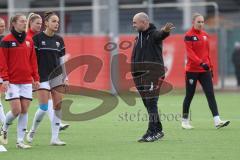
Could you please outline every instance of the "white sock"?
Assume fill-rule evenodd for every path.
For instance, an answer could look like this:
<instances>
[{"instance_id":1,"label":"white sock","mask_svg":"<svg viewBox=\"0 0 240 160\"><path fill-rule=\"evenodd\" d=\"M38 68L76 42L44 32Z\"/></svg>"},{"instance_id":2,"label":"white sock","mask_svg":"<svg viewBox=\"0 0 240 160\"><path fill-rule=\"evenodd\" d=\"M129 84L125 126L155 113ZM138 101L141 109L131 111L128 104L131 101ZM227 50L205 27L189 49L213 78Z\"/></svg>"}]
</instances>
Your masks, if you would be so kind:
<instances>
[{"instance_id":1,"label":"white sock","mask_svg":"<svg viewBox=\"0 0 240 160\"><path fill-rule=\"evenodd\" d=\"M28 113L23 113L25 114L20 114L18 118L17 133L17 142L23 142L27 126L28 120Z\"/></svg>"},{"instance_id":2,"label":"white sock","mask_svg":"<svg viewBox=\"0 0 240 160\"><path fill-rule=\"evenodd\" d=\"M6 115L6 119L2 129L5 131L8 131L9 125L11 125L13 120L18 116L14 116L12 112L13 111L9 111Z\"/></svg>"},{"instance_id":3,"label":"white sock","mask_svg":"<svg viewBox=\"0 0 240 160\"><path fill-rule=\"evenodd\" d=\"M52 140L56 140L58 138L60 125L61 120L60 116L61 118L61 110L54 110L54 113L52 123L51 125L52 129Z\"/></svg>"},{"instance_id":4,"label":"white sock","mask_svg":"<svg viewBox=\"0 0 240 160\"><path fill-rule=\"evenodd\" d=\"M52 99L49 99L48 102L48 115L51 122L53 119L54 110L53 109L53 103Z\"/></svg>"},{"instance_id":5,"label":"white sock","mask_svg":"<svg viewBox=\"0 0 240 160\"><path fill-rule=\"evenodd\" d=\"M31 131L35 132L43 118L47 111L41 110L43 109L38 108L38 109L35 114L33 121L32 128L31 126Z\"/></svg>"},{"instance_id":6,"label":"white sock","mask_svg":"<svg viewBox=\"0 0 240 160\"><path fill-rule=\"evenodd\" d=\"M187 123L189 122L189 119L183 118L182 117L182 122Z\"/></svg>"},{"instance_id":7,"label":"white sock","mask_svg":"<svg viewBox=\"0 0 240 160\"><path fill-rule=\"evenodd\" d=\"M221 121L219 116L215 116L213 117L214 119L214 124L217 125L221 122L219 121Z\"/></svg>"},{"instance_id":8,"label":"white sock","mask_svg":"<svg viewBox=\"0 0 240 160\"><path fill-rule=\"evenodd\" d=\"M52 99L49 99L48 102L48 115L51 122L53 119L54 111L53 107L53 103ZM62 122L60 122L60 127L62 124Z\"/></svg>"},{"instance_id":9,"label":"white sock","mask_svg":"<svg viewBox=\"0 0 240 160\"><path fill-rule=\"evenodd\" d=\"M182 118L182 124L189 125L190 125L190 120L185 118Z\"/></svg>"},{"instance_id":10,"label":"white sock","mask_svg":"<svg viewBox=\"0 0 240 160\"><path fill-rule=\"evenodd\" d=\"M3 107L0 101L0 121L3 125L4 123L6 118Z\"/></svg>"}]
</instances>

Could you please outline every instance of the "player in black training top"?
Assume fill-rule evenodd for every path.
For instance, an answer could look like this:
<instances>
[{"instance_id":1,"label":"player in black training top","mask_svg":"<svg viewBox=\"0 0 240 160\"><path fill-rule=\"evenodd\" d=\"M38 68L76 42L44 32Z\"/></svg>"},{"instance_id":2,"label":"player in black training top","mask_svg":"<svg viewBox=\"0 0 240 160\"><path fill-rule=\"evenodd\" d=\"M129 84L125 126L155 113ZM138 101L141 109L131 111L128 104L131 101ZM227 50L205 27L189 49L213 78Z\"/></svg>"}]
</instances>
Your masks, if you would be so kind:
<instances>
[{"instance_id":1,"label":"player in black training top","mask_svg":"<svg viewBox=\"0 0 240 160\"><path fill-rule=\"evenodd\" d=\"M39 70L40 80L40 86L38 91L39 107L37 111L33 120L33 124L30 131L27 136L27 141L32 142L34 134L35 134L36 130L43 118L48 109L48 100L51 94L53 101L53 105L54 113L53 118L51 122L52 132L52 136L50 144L53 145L66 145L66 143L58 139L59 130L61 119L61 103L60 103L63 97L62 93L58 92L59 90L63 90L67 81L64 63L65 48L63 38L55 33L59 27L59 17L53 12L46 12L44 16L44 22L46 29L42 32L34 36L33 39L35 46L37 57ZM56 72L55 72L57 68L61 68Z\"/></svg>"}]
</instances>

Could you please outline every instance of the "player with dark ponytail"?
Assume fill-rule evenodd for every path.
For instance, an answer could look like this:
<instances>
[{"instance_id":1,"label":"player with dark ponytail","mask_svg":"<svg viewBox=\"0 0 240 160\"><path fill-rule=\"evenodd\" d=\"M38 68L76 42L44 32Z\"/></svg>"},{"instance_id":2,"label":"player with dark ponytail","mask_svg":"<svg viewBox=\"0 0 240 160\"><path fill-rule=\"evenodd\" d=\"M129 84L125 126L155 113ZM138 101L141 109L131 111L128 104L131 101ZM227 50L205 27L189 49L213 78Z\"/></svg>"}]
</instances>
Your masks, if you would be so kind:
<instances>
[{"instance_id":1,"label":"player with dark ponytail","mask_svg":"<svg viewBox=\"0 0 240 160\"><path fill-rule=\"evenodd\" d=\"M33 37L34 42L37 56L38 64L40 79L40 86L38 91L39 107L35 115L32 126L27 136L27 141L32 142L36 131L39 125L42 120L48 109L48 101L51 95L53 102L53 107L54 111L52 120L51 121L52 132L52 136L50 144L53 145L65 145L66 143L62 141L58 137L61 119L61 102L64 95L58 90L64 90L64 88L67 83L66 73L64 63L65 48L63 38L55 33L58 31L59 25L59 17L53 12L46 12L44 15L44 20L45 30L38 34ZM54 71L58 68L62 68L57 72Z\"/></svg>"}]
</instances>

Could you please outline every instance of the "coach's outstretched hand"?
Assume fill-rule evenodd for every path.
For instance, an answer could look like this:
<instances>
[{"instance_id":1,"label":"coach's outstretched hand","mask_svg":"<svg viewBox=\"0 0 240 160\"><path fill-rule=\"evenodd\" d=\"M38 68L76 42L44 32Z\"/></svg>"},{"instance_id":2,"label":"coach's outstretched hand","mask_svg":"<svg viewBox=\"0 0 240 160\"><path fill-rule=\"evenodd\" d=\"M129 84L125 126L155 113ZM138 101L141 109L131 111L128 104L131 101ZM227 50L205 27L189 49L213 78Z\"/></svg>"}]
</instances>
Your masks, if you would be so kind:
<instances>
[{"instance_id":1,"label":"coach's outstretched hand","mask_svg":"<svg viewBox=\"0 0 240 160\"><path fill-rule=\"evenodd\" d=\"M166 23L165 26L160 30L163 30L165 32L169 32L174 29L175 29L175 26L171 23Z\"/></svg>"}]
</instances>

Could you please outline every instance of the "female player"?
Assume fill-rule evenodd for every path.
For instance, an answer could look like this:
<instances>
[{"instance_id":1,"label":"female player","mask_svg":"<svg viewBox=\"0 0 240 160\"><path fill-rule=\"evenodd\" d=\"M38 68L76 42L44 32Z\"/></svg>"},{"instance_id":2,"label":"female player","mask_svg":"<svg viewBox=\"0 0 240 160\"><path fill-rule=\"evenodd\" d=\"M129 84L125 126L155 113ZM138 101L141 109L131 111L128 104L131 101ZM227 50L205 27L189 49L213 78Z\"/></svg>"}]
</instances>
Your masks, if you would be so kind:
<instances>
[{"instance_id":1,"label":"female player","mask_svg":"<svg viewBox=\"0 0 240 160\"><path fill-rule=\"evenodd\" d=\"M204 18L201 14L195 13L193 16L193 22L192 20L193 25L191 29L186 33L185 38L185 44L187 53L186 76L186 95L183 104L183 111L182 128L186 129L190 129L194 128L190 125L189 118L189 112L190 104L194 95L197 81L199 81L203 89L207 99L209 107L212 113L214 122L216 128L220 128L228 125L231 121L222 121L219 116L217 104L215 98L212 80L212 73L213 68L211 62L209 50L209 37L207 33L203 30L204 24Z\"/></svg>"},{"instance_id":2,"label":"female player","mask_svg":"<svg viewBox=\"0 0 240 160\"><path fill-rule=\"evenodd\" d=\"M3 81L1 77L0 80L0 124L4 124L5 118L6 118L5 115L2 103L1 102L1 88Z\"/></svg>"},{"instance_id":3,"label":"female player","mask_svg":"<svg viewBox=\"0 0 240 160\"><path fill-rule=\"evenodd\" d=\"M53 101L53 105L54 111L53 117L51 121L52 132L52 136L50 144L53 145L57 145L61 146L66 144L65 142L61 141L58 137L61 119L61 102L64 95L58 91L64 89L66 82L66 75L65 71L64 62L65 48L63 38L56 34L59 27L59 17L53 12L46 12L44 16L44 22L46 29L42 32L33 37L34 42L37 55L38 65L40 77L40 86L38 91L39 107L35 115L31 129L28 134L27 137L28 142L32 142L35 133L37 128L42 120L45 114L48 109L48 100L51 96ZM60 65L62 68L59 72L55 73L54 72Z\"/></svg>"},{"instance_id":4,"label":"female player","mask_svg":"<svg viewBox=\"0 0 240 160\"><path fill-rule=\"evenodd\" d=\"M4 36L3 34L5 30L5 22L1 17L0 20L0 43L1 41ZM5 120L5 115L2 103L1 102L1 98L0 100L0 123L3 124ZM2 82L2 78L0 78L0 99L1 97L1 87L3 80Z\"/></svg>"},{"instance_id":5,"label":"female player","mask_svg":"<svg viewBox=\"0 0 240 160\"><path fill-rule=\"evenodd\" d=\"M35 35L41 31L42 23L42 19L40 15L35 13L30 13L28 17L27 26L26 33L27 31L27 36L31 37L31 38ZM51 121L52 121L53 117L53 103L50 95L50 99L48 101L48 111L47 109L48 115ZM60 123L60 130L64 130L70 126L71 125L67 124Z\"/></svg>"},{"instance_id":6,"label":"female player","mask_svg":"<svg viewBox=\"0 0 240 160\"><path fill-rule=\"evenodd\" d=\"M31 13L28 16L27 22L27 26L26 30L27 36L29 36L31 38L36 34L40 32L41 31L42 23L42 19L40 15L39 14Z\"/></svg>"},{"instance_id":7,"label":"female player","mask_svg":"<svg viewBox=\"0 0 240 160\"><path fill-rule=\"evenodd\" d=\"M39 86L39 79L37 61L34 46L32 39L27 37L25 32L27 19L24 15L18 14L11 18L10 25L11 33L4 37L1 43L0 52L0 76L2 77L3 81L2 87L4 92L6 92L6 100L10 102L11 109L6 115L6 119L2 128L0 140L1 143L6 144L8 143L8 137L7 139L9 125L18 117L17 134L17 148L26 149L32 147L25 144L24 141L25 131L27 126L28 114L27 115L29 105L32 98L32 86L37 89Z\"/></svg>"}]
</instances>

